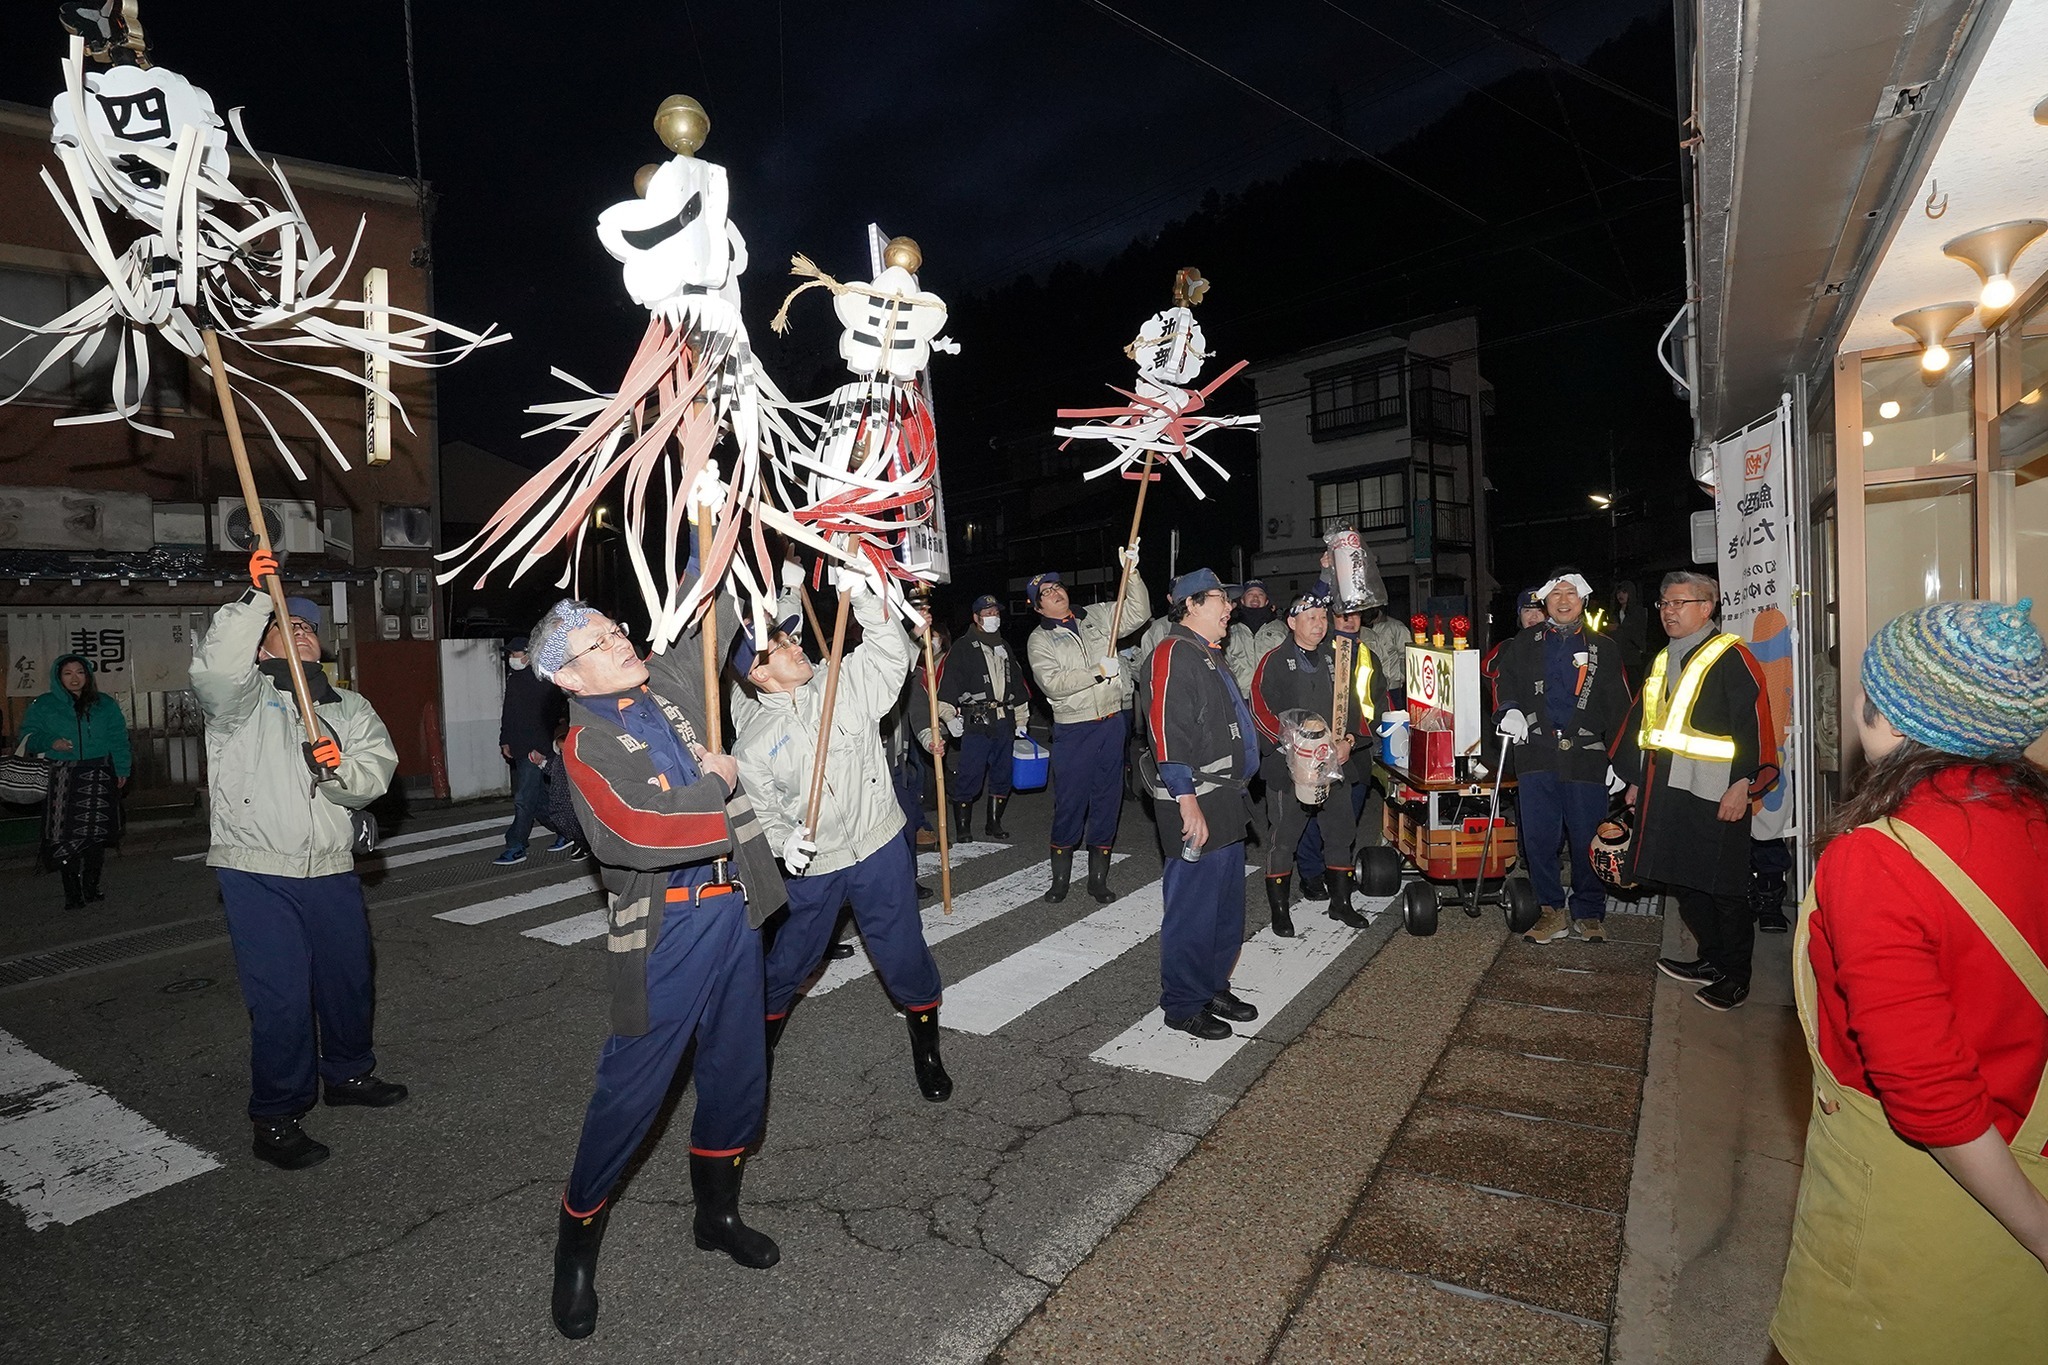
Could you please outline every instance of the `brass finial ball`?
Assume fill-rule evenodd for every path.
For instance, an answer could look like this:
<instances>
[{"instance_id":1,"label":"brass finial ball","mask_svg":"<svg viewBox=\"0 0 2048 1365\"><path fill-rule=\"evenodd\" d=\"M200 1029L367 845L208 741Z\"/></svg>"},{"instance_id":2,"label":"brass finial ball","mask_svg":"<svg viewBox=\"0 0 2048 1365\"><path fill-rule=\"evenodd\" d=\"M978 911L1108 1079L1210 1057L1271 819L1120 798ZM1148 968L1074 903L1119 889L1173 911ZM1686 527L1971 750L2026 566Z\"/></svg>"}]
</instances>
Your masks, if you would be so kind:
<instances>
[{"instance_id":1,"label":"brass finial ball","mask_svg":"<svg viewBox=\"0 0 2048 1365\"><path fill-rule=\"evenodd\" d=\"M917 273L922 265L923 259L920 247L914 239L906 236L890 238L883 251L883 261L886 266L900 268L911 274Z\"/></svg>"},{"instance_id":2,"label":"brass finial ball","mask_svg":"<svg viewBox=\"0 0 2048 1365\"><path fill-rule=\"evenodd\" d=\"M702 147L708 135L710 124L708 113L695 98L680 94L670 96L661 103L654 118L654 128L664 144L677 155L692 156Z\"/></svg>"},{"instance_id":3,"label":"brass finial ball","mask_svg":"<svg viewBox=\"0 0 2048 1365\"><path fill-rule=\"evenodd\" d=\"M646 194L648 185L659 167L654 163L648 163L638 168L633 177L633 185L636 196L644 198Z\"/></svg>"}]
</instances>

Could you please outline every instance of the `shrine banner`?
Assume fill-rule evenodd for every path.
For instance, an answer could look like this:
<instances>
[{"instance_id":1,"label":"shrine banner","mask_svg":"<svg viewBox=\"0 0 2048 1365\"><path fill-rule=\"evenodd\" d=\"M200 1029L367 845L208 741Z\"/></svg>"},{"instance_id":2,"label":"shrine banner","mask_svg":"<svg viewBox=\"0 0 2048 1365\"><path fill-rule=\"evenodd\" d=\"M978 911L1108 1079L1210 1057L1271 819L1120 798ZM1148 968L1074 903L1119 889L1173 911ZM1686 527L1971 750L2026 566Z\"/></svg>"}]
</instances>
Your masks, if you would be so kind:
<instances>
[{"instance_id":1,"label":"shrine banner","mask_svg":"<svg viewBox=\"0 0 2048 1365\"><path fill-rule=\"evenodd\" d=\"M7 696L37 696L50 689L50 663L66 654L76 654L93 662L98 690L116 696L137 692L178 691L189 687L193 631L189 614L181 611L93 614L11 613L7 616Z\"/></svg>"},{"instance_id":2,"label":"shrine banner","mask_svg":"<svg viewBox=\"0 0 2048 1365\"><path fill-rule=\"evenodd\" d=\"M1782 774L1755 811L1751 836L1762 841L1796 835L1794 784L1795 755L1788 750L1789 730L1794 714L1794 656L1797 646L1793 601L1796 568L1787 464L1790 453L1789 402L1783 402L1774 414L1716 444L1716 525L1719 550L1717 574L1721 591L1721 629L1742 638L1763 669L1775 729Z\"/></svg>"}]
</instances>

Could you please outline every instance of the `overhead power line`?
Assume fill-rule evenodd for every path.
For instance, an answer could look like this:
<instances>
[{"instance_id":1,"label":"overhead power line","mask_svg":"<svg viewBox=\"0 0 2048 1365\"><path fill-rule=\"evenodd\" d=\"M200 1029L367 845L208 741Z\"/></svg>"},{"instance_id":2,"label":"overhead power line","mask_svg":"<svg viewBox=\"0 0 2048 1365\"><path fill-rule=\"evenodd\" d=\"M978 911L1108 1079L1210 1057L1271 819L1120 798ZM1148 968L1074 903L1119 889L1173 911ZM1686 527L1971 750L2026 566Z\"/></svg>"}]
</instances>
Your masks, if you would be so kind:
<instances>
[{"instance_id":1,"label":"overhead power line","mask_svg":"<svg viewBox=\"0 0 2048 1365\"><path fill-rule=\"evenodd\" d=\"M1676 120L1674 109L1663 106L1564 57L1533 37L1487 19L1450 0L1426 0L1432 5L1483 30L1502 42L1528 52L1548 64L1571 73L1583 81L1616 97L1668 120Z\"/></svg>"}]
</instances>

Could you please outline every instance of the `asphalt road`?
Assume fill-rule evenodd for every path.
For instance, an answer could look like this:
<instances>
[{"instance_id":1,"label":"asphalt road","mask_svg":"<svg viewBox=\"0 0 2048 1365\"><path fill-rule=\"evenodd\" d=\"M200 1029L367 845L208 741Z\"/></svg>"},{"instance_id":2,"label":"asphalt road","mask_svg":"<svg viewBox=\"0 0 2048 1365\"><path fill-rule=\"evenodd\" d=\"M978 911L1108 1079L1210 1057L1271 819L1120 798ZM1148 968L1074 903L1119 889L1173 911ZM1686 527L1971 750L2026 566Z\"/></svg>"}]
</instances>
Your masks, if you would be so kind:
<instances>
[{"instance_id":1,"label":"asphalt road","mask_svg":"<svg viewBox=\"0 0 2048 1365\"><path fill-rule=\"evenodd\" d=\"M1010 842L979 841L955 871L956 917L926 914L947 986L944 1049L957 1092L938 1106L917 1095L903 1025L861 957L825 976L795 1012L780 1049L765 1140L749 1168L742 1208L782 1245L781 1265L759 1273L693 1247L687 1161L689 1095L678 1078L675 1131L651 1140L619 1196L600 1267L601 1325L584 1344L558 1339L547 1316L555 1212L605 1026L602 952L583 871L541 851L513 870L491 867L503 807L461 808L417 820L365 877L378 958L378 1072L413 1089L395 1110L317 1109L305 1123L335 1154L310 1172L281 1173L251 1158L246 1117L246 1020L198 830L140 841L108 864L106 904L67 915L54 877L0 870L0 1322L0 1358L21 1362L640 1361L980 1361L1193 1145L1393 930L1390 917L1354 933L1301 906L1302 939L1249 943L1238 989L1267 1013L1235 1043L1182 1045L1144 1023L1156 1009L1159 856L1143 809L1125 806L1114 904L1039 901L1050 799L1026 794L1010 807ZM1265 928L1263 897L1247 878L1248 936Z\"/></svg>"}]
</instances>

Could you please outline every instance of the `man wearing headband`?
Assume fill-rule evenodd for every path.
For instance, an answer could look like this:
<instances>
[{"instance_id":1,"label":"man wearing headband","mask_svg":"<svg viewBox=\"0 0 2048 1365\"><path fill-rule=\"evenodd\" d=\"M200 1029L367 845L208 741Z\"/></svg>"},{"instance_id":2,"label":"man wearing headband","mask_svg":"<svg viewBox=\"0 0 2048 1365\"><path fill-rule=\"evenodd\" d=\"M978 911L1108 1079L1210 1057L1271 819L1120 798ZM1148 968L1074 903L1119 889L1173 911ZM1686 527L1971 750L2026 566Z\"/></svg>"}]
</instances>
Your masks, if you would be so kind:
<instances>
[{"instance_id":1,"label":"man wearing headband","mask_svg":"<svg viewBox=\"0 0 2048 1365\"><path fill-rule=\"evenodd\" d=\"M1124 750L1128 730L1125 713L1131 694L1131 680L1117 654L1112 621L1117 635L1140 632L1149 614L1149 594L1137 570L1138 546L1136 540L1118 555L1129 569L1120 618L1113 604L1098 603L1076 617L1067 590L1056 573L1041 573L1030 580L1026 592L1040 619L1027 642L1027 655L1034 678L1052 710L1051 756L1054 808L1051 836L1049 902L1063 901L1068 893L1075 849L1085 840L1089 850L1087 893L1101 904L1116 899L1107 882L1123 797Z\"/></svg>"},{"instance_id":2,"label":"man wearing headband","mask_svg":"<svg viewBox=\"0 0 2048 1365\"><path fill-rule=\"evenodd\" d=\"M1526 866L1542 913L1524 937L1533 943L1549 943L1573 933L1589 941L1604 942L1605 889L1592 869L1590 847L1617 785L1608 753L1631 701L1615 643L1585 627L1584 604L1590 588L1580 574L1562 569L1539 589L1544 617L1502 644L1497 660L1496 733L1512 741ZM1573 873L1568 906L1555 856L1560 839L1569 845Z\"/></svg>"},{"instance_id":3,"label":"man wearing headband","mask_svg":"<svg viewBox=\"0 0 2048 1365\"><path fill-rule=\"evenodd\" d=\"M1656 605L1669 644L1655 658L1616 740L1612 759L1638 815L1627 871L1631 878L1669 886L1700 952L1695 961L1660 958L1657 965L1667 976L1697 987L1696 1000L1721 1013L1743 1004L1749 992L1755 924L1749 900L1752 804L1779 779L1775 730L1761 666L1737 637L1713 629L1720 593L1718 581L1693 571L1665 574Z\"/></svg>"},{"instance_id":4,"label":"man wearing headband","mask_svg":"<svg viewBox=\"0 0 2048 1365\"><path fill-rule=\"evenodd\" d=\"M923 936L916 895L916 866L880 737L880 721L893 707L914 660L911 638L872 589L866 573L834 568L833 583L848 593L863 639L841 662L816 827L806 824L826 681L782 628L760 642L744 635L735 647L732 668L760 702L734 743L743 784L754 797L768 844L781 850L790 910L766 958L763 1015L770 1052L782 1035L799 987L820 965L843 906L850 905L883 986L907 1017L915 1078L925 1099L943 1102L953 1091L939 1053L940 974Z\"/></svg>"},{"instance_id":5,"label":"man wearing headband","mask_svg":"<svg viewBox=\"0 0 2048 1365\"><path fill-rule=\"evenodd\" d=\"M1150 741L1139 758L1141 775L1154 799L1157 830L1166 861L1162 879L1161 1004L1166 1026L1200 1039L1217 1040L1233 1036L1229 1022L1255 1021L1259 1011L1230 991L1230 976L1242 947L1244 924L1244 840L1252 809L1246 786L1259 763L1254 719L1229 672L1221 648L1235 592L1206 567L1175 579L1168 594L1172 629L1142 667L1138 701Z\"/></svg>"},{"instance_id":6,"label":"man wearing headband","mask_svg":"<svg viewBox=\"0 0 2048 1365\"><path fill-rule=\"evenodd\" d=\"M984 830L991 838L1008 839L1001 822L1012 791L1011 766L1015 736L1028 722L1028 692L1021 668L1000 633L1002 608L995 597L983 594L971 607L971 628L945 655L939 678L938 699L952 712L946 728L959 742L956 782L948 791L954 806L954 841L964 843L971 841L973 809L985 786L989 793Z\"/></svg>"},{"instance_id":7,"label":"man wearing headband","mask_svg":"<svg viewBox=\"0 0 2048 1365\"><path fill-rule=\"evenodd\" d=\"M326 1159L330 1150L303 1132L298 1121L324 1092L326 1104L384 1107L404 1101L407 1089L374 1076L372 944L362 891L355 869L355 814L385 793L398 762L385 725L358 691L333 689L321 667L320 608L306 598L288 598L289 621L277 623L263 580L277 571L274 555L258 550L248 561L252 587L217 611L194 651L190 683L206 718L210 843L205 863L216 870L251 1032L249 1113L256 1157L284 1169L303 1169ZM300 660L323 739L309 749L285 659L289 651Z\"/></svg>"},{"instance_id":8,"label":"man wearing headband","mask_svg":"<svg viewBox=\"0 0 2048 1365\"><path fill-rule=\"evenodd\" d=\"M700 1249L722 1251L744 1267L767 1268L780 1258L775 1242L742 1222L738 1205L745 1152L760 1136L766 1089L760 924L786 903L781 877L732 757L706 747L704 678L691 640L642 661L625 629L585 604L567 599L552 608L531 633L531 667L570 696L571 727L561 755L580 823L600 869L608 899L607 974L611 987L610 1025L559 1215L552 1311L557 1330L571 1339L590 1335L596 1324L595 1269L616 1182L658 1116L683 1053L693 1041L696 1108L690 1131L690 1172L696 1207L692 1233ZM733 639L739 621L729 596L719 594L716 638Z\"/></svg>"},{"instance_id":9,"label":"man wearing headband","mask_svg":"<svg viewBox=\"0 0 2048 1365\"><path fill-rule=\"evenodd\" d=\"M1306 827L1312 822L1319 828L1331 919L1356 929L1368 923L1350 905L1356 823L1348 775L1340 772L1350 759L1357 733L1347 726L1345 734L1331 736L1340 775L1329 786L1327 798L1318 808L1305 807L1297 796L1286 753L1288 738L1281 716L1290 711L1303 711L1327 724L1331 721L1336 686L1334 653L1328 638L1329 599L1316 590L1298 595L1289 606L1286 620L1290 638L1268 653L1256 666L1250 704L1261 742L1260 776L1265 787L1268 823L1272 836L1266 851L1265 885L1274 934L1295 937L1289 904L1296 851Z\"/></svg>"}]
</instances>

